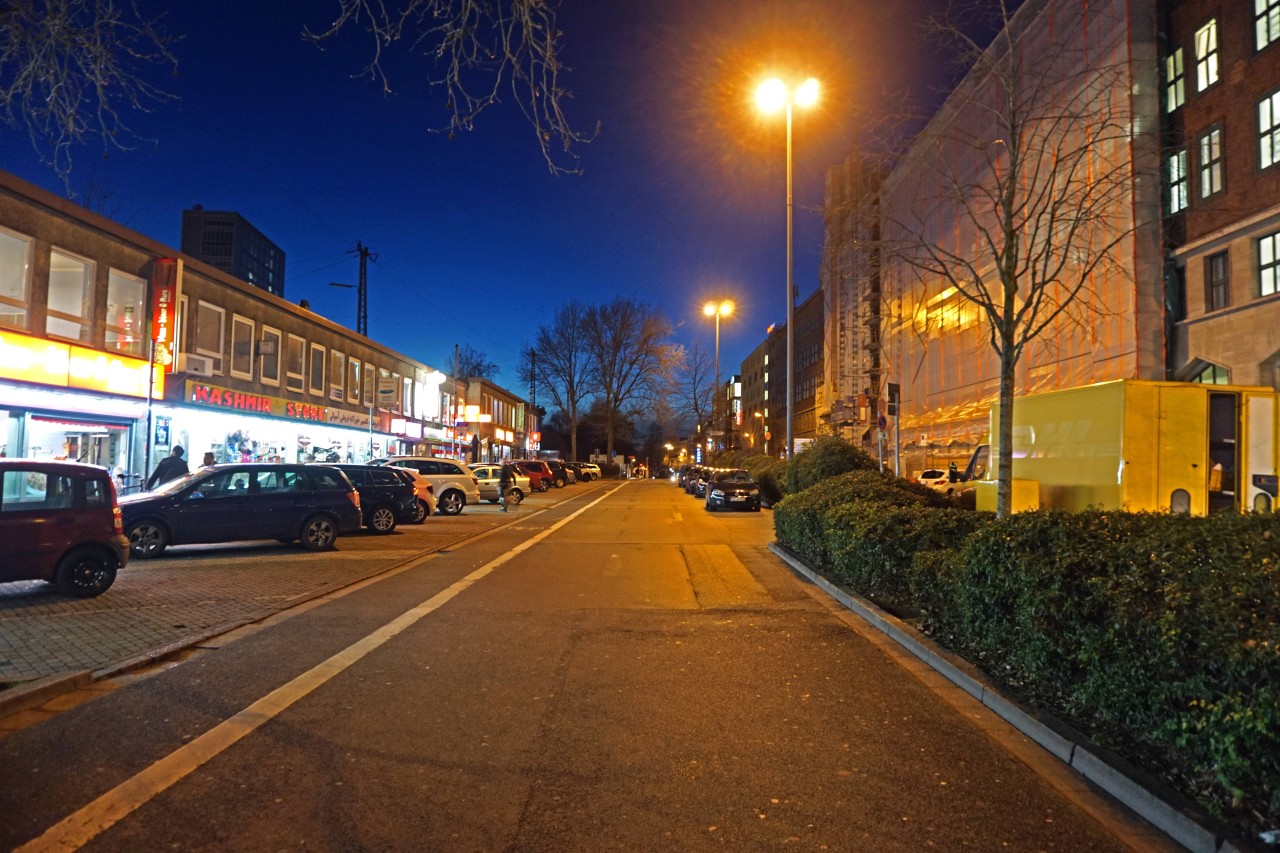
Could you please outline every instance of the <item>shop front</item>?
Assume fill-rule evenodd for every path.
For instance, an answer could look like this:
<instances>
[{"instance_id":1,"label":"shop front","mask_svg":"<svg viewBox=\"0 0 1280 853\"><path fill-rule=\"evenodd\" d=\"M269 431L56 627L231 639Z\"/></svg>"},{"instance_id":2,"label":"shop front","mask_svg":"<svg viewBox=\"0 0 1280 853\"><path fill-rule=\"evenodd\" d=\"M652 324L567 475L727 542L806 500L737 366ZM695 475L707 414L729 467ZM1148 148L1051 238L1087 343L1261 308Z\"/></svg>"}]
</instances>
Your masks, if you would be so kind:
<instances>
[{"instance_id":1,"label":"shop front","mask_svg":"<svg viewBox=\"0 0 1280 853\"><path fill-rule=\"evenodd\" d=\"M228 389L188 379L182 405L167 405L161 416L172 419L167 433L170 444L184 447L191 462L197 465L205 452L212 452L217 463L259 461L290 462L365 462L376 457L405 452L405 439L391 434L389 419L383 412L358 412ZM169 446L157 446L157 457L168 455Z\"/></svg>"}]
</instances>

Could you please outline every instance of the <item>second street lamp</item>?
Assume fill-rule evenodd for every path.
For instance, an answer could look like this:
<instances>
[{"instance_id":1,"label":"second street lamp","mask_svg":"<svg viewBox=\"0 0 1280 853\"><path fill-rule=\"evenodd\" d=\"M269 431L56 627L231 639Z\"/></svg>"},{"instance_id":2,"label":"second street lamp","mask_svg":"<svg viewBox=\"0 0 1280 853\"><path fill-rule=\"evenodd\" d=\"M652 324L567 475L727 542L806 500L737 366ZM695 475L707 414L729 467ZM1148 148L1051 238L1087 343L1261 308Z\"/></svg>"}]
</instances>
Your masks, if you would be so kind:
<instances>
[{"instance_id":1,"label":"second street lamp","mask_svg":"<svg viewBox=\"0 0 1280 853\"><path fill-rule=\"evenodd\" d=\"M713 429L718 421L717 412L720 393L720 377L719 354L720 330L720 320L722 316L729 316L734 310L734 303L730 300L724 300L719 302L707 302L704 306L704 315L715 318L715 388L712 409L712 421Z\"/></svg>"},{"instance_id":2,"label":"second street lamp","mask_svg":"<svg viewBox=\"0 0 1280 853\"><path fill-rule=\"evenodd\" d=\"M787 329L786 356L786 459L791 460L794 450L793 410L795 398L794 389L794 344L793 311L795 299L793 275L793 191L792 168L792 122L793 104L809 108L817 102L819 85L815 78L809 78L792 89L781 79L773 78L761 83L756 92L757 104L762 111L769 113L785 107L786 123L786 233L787 261L786 323Z\"/></svg>"}]
</instances>

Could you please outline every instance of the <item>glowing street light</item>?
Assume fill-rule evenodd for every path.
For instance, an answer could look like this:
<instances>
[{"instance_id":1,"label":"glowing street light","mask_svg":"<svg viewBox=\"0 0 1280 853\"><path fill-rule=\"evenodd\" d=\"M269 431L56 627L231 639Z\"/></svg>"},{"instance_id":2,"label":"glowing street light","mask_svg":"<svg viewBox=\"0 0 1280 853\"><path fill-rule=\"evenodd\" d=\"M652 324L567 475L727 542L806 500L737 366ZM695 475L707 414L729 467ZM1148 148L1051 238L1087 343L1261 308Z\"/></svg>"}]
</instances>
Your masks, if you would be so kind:
<instances>
[{"instance_id":1,"label":"glowing street light","mask_svg":"<svg viewBox=\"0 0 1280 853\"><path fill-rule=\"evenodd\" d=\"M715 395L713 399L713 406L712 419L714 425L720 392L720 372L719 357L720 335L720 323L721 317L731 315L735 307L734 303L730 300L724 300L719 302L707 302L703 309L704 315L715 318Z\"/></svg>"},{"instance_id":2,"label":"glowing street light","mask_svg":"<svg viewBox=\"0 0 1280 853\"><path fill-rule=\"evenodd\" d=\"M794 449L794 326L793 319L794 297L793 266L793 208L792 141L793 105L808 108L817 103L820 83L814 78L809 78L791 89L782 79L773 78L763 82L756 90L757 105L763 112L772 113L785 107L786 121L786 213L787 247L786 322L787 326L786 359L786 459L791 460Z\"/></svg>"}]
</instances>

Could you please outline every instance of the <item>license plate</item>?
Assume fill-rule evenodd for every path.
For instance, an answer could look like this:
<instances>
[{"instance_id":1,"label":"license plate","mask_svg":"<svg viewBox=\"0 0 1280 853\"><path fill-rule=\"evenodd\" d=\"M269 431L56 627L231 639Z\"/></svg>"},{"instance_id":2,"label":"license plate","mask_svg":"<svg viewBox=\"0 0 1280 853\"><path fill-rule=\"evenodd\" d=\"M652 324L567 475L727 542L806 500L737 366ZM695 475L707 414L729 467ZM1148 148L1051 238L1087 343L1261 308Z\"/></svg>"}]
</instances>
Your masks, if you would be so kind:
<instances>
[{"instance_id":1,"label":"license plate","mask_svg":"<svg viewBox=\"0 0 1280 853\"><path fill-rule=\"evenodd\" d=\"M731 496L730 499L731 502L743 502L747 501L747 496Z\"/></svg>"}]
</instances>

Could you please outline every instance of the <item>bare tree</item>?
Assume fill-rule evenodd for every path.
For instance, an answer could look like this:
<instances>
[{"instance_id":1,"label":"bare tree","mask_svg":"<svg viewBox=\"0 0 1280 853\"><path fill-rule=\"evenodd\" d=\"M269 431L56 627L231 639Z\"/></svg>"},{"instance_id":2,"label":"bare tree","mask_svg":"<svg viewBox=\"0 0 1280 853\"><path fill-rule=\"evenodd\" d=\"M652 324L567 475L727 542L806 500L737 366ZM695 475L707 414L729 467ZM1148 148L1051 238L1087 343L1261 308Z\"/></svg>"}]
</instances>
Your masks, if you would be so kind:
<instances>
[{"instance_id":1,"label":"bare tree","mask_svg":"<svg viewBox=\"0 0 1280 853\"><path fill-rule=\"evenodd\" d=\"M392 6L379 0L338 0L339 12L327 29L307 30L305 35L321 46L349 27L363 28L371 39L372 57L362 73L380 83L386 93L393 90L383 64L383 51L400 41L434 60L439 73L428 82L442 90L449 119L444 129L451 134L472 129L479 115L508 91L529 122L551 172L578 172L574 146L595 136L575 132L564 113L564 103L573 96L560 79L566 69L559 58L563 37L557 26L554 0L409 0Z\"/></svg>"},{"instance_id":2,"label":"bare tree","mask_svg":"<svg viewBox=\"0 0 1280 853\"><path fill-rule=\"evenodd\" d=\"M572 300L559 309L550 325L538 328L532 348L537 354L536 360L529 358L529 350L525 351L522 364L521 381L530 384L549 397L553 405L562 413L569 430L571 459L578 459L578 428L584 413L584 403L593 395L595 388L592 379L590 351L587 345L587 326L590 310L581 303ZM531 367L536 363L536 375Z\"/></svg>"},{"instance_id":3,"label":"bare tree","mask_svg":"<svg viewBox=\"0 0 1280 853\"><path fill-rule=\"evenodd\" d=\"M483 353L469 344L464 344L458 349L456 374L460 377L467 378L480 378L492 380L501 372L499 366L491 360Z\"/></svg>"},{"instance_id":4,"label":"bare tree","mask_svg":"<svg viewBox=\"0 0 1280 853\"><path fill-rule=\"evenodd\" d=\"M889 249L908 265L925 294L912 310L929 322L930 305L954 297L975 307L986 323L986 339L999 361L998 513L1005 516L1011 510L1013 405L1018 364L1032 342L1046 335L1054 346L1070 346L1068 338L1086 339L1099 314L1120 309L1095 282L1133 279L1131 243L1140 206L1133 203L1135 187L1130 75L1122 22L1097 19L1125 11L1090 3L1087 38L1084 11L1070 4L1051 8L1043 0L1027 3L1015 14L1005 0L986 3L1003 29L986 49L953 26L941 30L973 65L966 79L916 140L886 187L883 214Z\"/></svg>"},{"instance_id":5,"label":"bare tree","mask_svg":"<svg viewBox=\"0 0 1280 853\"><path fill-rule=\"evenodd\" d=\"M682 348L678 351L677 376L673 398L676 404L676 413L681 416L691 418L699 433L709 421L716 394L713 356L696 339L687 350Z\"/></svg>"},{"instance_id":6,"label":"bare tree","mask_svg":"<svg viewBox=\"0 0 1280 853\"><path fill-rule=\"evenodd\" d=\"M100 139L105 149L125 149L132 135L121 114L128 111L146 111L173 97L147 81L148 66L169 66L176 72L173 37L163 30L158 19L144 17L135 0L10 0L0 6L0 117L8 127L25 129L33 147L64 183L69 193L74 148L92 139Z\"/></svg>"},{"instance_id":7,"label":"bare tree","mask_svg":"<svg viewBox=\"0 0 1280 853\"><path fill-rule=\"evenodd\" d=\"M606 452L612 458L617 419L635 414L661 399L669 392L675 367L678 362L678 347L667 342L672 330L670 323L653 307L630 299L617 299L610 303L591 307L587 327L587 345L591 356L592 370L605 410L607 422Z\"/></svg>"}]
</instances>

